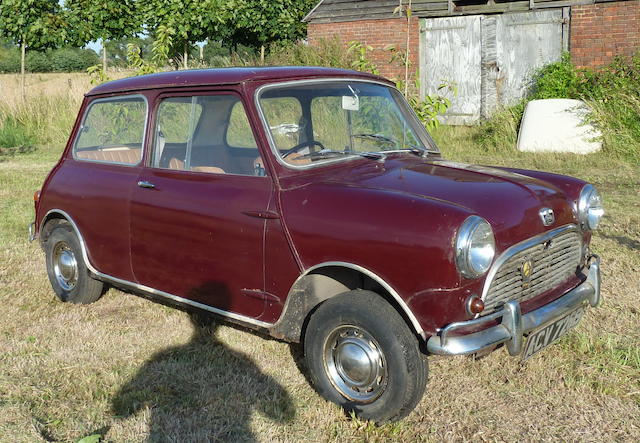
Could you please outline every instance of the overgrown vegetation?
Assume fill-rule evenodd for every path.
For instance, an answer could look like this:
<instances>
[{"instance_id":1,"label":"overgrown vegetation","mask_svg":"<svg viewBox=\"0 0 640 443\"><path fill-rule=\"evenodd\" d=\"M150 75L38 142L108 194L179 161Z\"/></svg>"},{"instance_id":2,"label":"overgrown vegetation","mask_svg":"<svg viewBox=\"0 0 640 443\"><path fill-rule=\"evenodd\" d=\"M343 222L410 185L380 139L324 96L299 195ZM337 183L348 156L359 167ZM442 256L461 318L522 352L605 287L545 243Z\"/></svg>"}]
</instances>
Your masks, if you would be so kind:
<instances>
[{"instance_id":1,"label":"overgrown vegetation","mask_svg":"<svg viewBox=\"0 0 640 443\"><path fill-rule=\"evenodd\" d=\"M37 52L29 52L26 56L26 70L30 72L44 73L47 72L73 72L84 71L89 67L98 63L99 59L97 54L92 49L87 49L71 48L70 47ZM0 73L16 73L20 72L20 52L18 48L4 48L0 47Z\"/></svg>"},{"instance_id":2,"label":"overgrown vegetation","mask_svg":"<svg viewBox=\"0 0 640 443\"><path fill-rule=\"evenodd\" d=\"M0 101L0 157L33 150L38 146L51 145L63 146L68 138L71 126L75 118L80 101L80 97L73 97L66 94L49 96L42 95L26 102L18 100L11 104Z\"/></svg>"},{"instance_id":3,"label":"overgrown vegetation","mask_svg":"<svg viewBox=\"0 0 640 443\"><path fill-rule=\"evenodd\" d=\"M519 125L527 101L535 99L566 98L584 100L591 111L589 118L591 123L595 124L603 134L603 149L607 154L640 163L640 53L630 58L618 57L612 63L597 70L575 68L568 54L564 55L561 61L547 65L534 76L531 94L522 102L514 106L504 109L483 125L475 140L489 151L502 150L515 146Z\"/></svg>"}]
</instances>

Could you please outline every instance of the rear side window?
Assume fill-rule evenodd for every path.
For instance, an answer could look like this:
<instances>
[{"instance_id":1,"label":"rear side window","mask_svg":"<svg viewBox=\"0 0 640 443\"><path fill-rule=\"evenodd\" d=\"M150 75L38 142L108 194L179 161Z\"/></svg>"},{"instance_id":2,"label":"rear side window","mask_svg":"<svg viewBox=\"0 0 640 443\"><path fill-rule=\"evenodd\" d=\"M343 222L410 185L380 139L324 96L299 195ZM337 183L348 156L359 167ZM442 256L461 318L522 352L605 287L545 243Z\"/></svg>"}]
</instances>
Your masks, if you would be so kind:
<instances>
[{"instance_id":1,"label":"rear side window","mask_svg":"<svg viewBox=\"0 0 640 443\"><path fill-rule=\"evenodd\" d=\"M88 161L134 165L139 163L142 157L142 149L147 111L147 104L145 98L141 96L127 96L107 99L98 99L91 103L85 115L73 148L74 158Z\"/></svg>"}]
</instances>

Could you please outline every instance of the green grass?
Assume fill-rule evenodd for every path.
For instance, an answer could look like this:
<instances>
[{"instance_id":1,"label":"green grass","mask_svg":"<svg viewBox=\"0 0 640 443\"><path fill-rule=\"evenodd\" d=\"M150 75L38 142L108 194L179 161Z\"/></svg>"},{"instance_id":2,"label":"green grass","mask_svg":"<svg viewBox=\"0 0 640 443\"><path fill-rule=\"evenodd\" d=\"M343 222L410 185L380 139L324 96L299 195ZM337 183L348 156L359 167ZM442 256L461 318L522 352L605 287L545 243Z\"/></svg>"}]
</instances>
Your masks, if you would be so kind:
<instances>
[{"instance_id":1,"label":"green grass","mask_svg":"<svg viewBox=\"0 0 640 443\"><path fill-rule=\"evenodd\" d=\"M0 102L0 121L18 121L31 138L29 143L6 143L38 147L13 156L0 153L0 394L0 441L76 441L84 436L100 435L107 441L175 440L344 441L542 440L640 440L640 390L640 310L637 306L640 264L640 166L634 158L612 150L590 155L521 153L514 149L517 111L510 110L482 127L439 127L433 134L447 159L466 162L543 170L576 176L594 183L603 195L606 214L593 240L593 249L603 259L603 306L589 311L576 330L523 365L500 350L477 362L468 358L431 358L428 391L414 412L404 422L382 426L344 416L337 406L321 400L309 385L299 365L301 349L227 325L196 329L186 314L112 289L93 306L77 306L60 303L53 295L46 276L43 255L37 244L26 241L26 227L33 217L32 196L60 155L80 104L79 96L67 92L31 98L28 102Z\"/></svg>"},{"instance_id":2,"label":"green grass","mask_svg":"<svg viewBox=\"0 0 640 443\"><path fill-rule=\"evenodd\" d=\"M33 218L32 196L60 154L63 144L41 145L37 151L6 158L0 165L0 352L0 441L27 442L42 440L76 441L84 436L101 435L108 441L170 440L347 441L536 440L638 440L640 408L638 353L640 311L637 305L640 282L635 276L640 270L640 171L637 165L605 153L586 156L520 153L507 146L488 152L474 141L479 129L442 127L434 134L447 158L462 161L539 169L574 175L593 182L602 192L607 212L593 242L593 250L603 256L603 307L589 311L574 332L523 365L500 350L477 362L468 358L431 358L428 391L414 413L401 423L380 426L344 416L337 407L318 398L295 361L300 359L300 349L227 325L196 330L186 314L112 289L100 301L87 307L60 303L54 296L47 281L42 253L36 244L26 241L26 225Z\"/></svg>"}]
</instances>

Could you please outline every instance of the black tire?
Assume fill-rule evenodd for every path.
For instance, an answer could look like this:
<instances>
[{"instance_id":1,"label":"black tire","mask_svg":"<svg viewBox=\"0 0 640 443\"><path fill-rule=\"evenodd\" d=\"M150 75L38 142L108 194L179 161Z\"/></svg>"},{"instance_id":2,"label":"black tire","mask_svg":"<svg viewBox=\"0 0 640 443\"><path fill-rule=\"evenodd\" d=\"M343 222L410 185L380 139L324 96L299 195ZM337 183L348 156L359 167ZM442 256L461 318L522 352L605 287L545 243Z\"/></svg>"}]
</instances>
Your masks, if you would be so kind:
<instances>
[{"instance_id":1,"label":"black tire","mask_svg":"<svg viewBox=\"0 0 640 443\"><path fill-rule=\"evenodd\" d=\"M88 304L97 301L103 293L104 283L91 277L84 261L80 243L70 224L66 222L60 222L53 227L43 245L46 257L46 265L48 277L54 291L61 301L77 304Z\"/></svg>"},{"instance_id":2,"label":"black tire","mask_svg":"<svg viewBox=\"0 0 640 443\"><path fill-rule=\"evenodd\" d=\"M423 396L426 384L428 369L426 356L420 351L418 340L399 313L385 300L376 293L362 290L354 290L324 301L310 317L304 337L304 354L312 383L319 394L326 399L339 405L348 412L353 412L360 418L382 423L401 419L412 411ZM373 360L375 364L367 364Z\"/></svg>"}]
</instances>

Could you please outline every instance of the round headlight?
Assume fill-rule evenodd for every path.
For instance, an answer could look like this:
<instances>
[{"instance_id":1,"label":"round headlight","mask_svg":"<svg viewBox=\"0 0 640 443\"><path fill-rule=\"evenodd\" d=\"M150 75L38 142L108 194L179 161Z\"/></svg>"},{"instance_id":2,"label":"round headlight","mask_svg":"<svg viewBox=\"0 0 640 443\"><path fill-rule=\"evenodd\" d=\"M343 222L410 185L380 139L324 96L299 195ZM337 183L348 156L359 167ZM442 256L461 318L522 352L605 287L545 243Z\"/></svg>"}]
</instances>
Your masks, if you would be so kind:
<instances>
[{"instance_id":1,"label":"round headlight","mask_svg":"<svg viewBox=\"0 0 640 443\"><path fill-rule=\"evenodd\" d=\"M459 231L456 241L456 263L459 270L464 277L471 278L476 278L487 272L492 262L495 255L495 241L491 226L485 219L475 215L467 218L463 223Z\"/></svg>"},{"instance_id":2,"label":"round headlight","mask_svg":"<svg viewBox=\"0 0 640 443\"><path fill-rule=\"evenodd\" d=\"M583 229L593 230L597 228L598 224L604 213L601 198L595 187L587 183L582 190L578 202L578 218Z\"/></svg>"}]
</instances>

